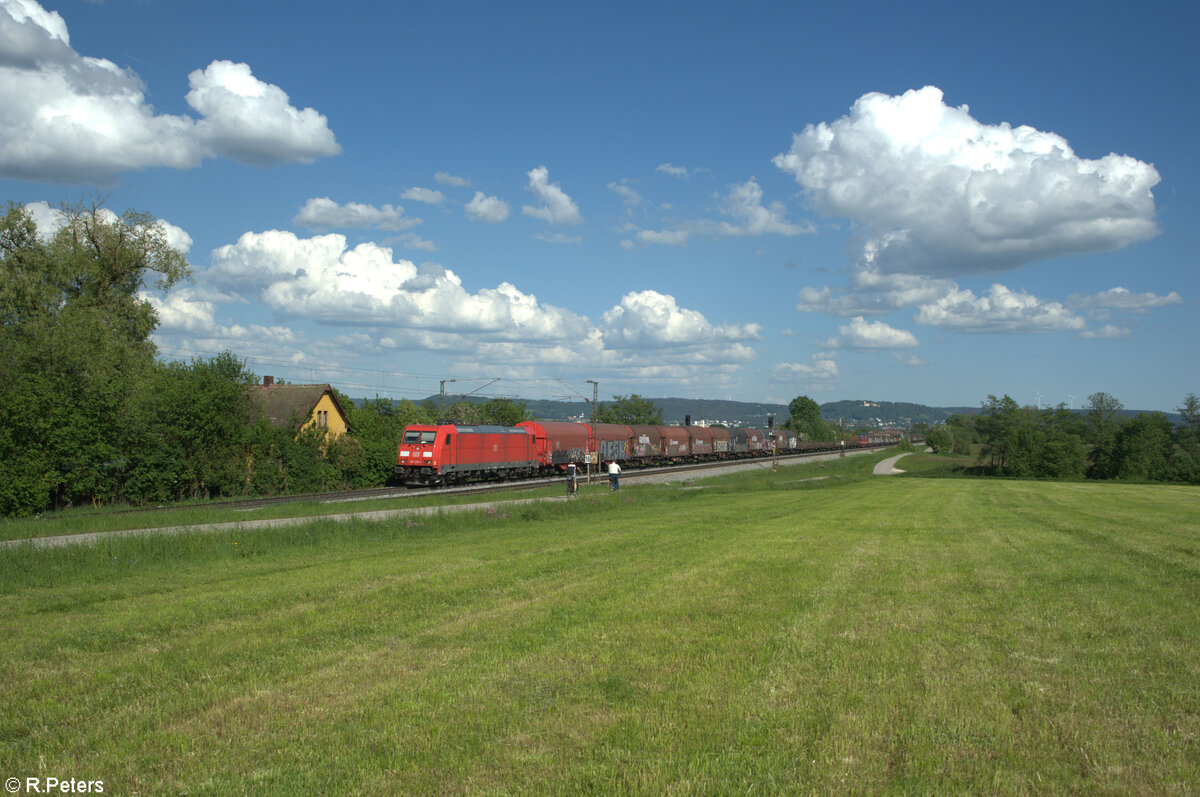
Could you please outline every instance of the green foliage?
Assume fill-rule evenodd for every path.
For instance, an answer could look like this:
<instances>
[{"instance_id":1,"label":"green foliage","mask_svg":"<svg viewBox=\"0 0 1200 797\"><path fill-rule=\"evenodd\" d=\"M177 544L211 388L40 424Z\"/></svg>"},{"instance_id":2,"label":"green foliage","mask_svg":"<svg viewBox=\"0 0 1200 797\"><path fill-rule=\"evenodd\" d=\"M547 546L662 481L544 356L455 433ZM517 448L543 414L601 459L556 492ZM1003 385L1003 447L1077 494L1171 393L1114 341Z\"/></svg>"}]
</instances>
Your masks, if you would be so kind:
<instances>
[{"instance_id":1,"label":"green foliage","mask_svg":"<svg viewBox=\"0 0 1200 797\"><path fill-rule=\"evenodd\" d=\"M926 444L933 449L935 453L942 454L946 454L953 453L954 443L954 439L949 430L945 427L940 426L931 429L926 432L925 437Z\"/></svg>"},{"instance_id":2,"label":"green foliage","mask_svg":"<svg viewBox=\"0 0 1200 797\"><path fill-rule=\"evenodd\" d=\"M961 414L954 414L947 419L946 424L953 438L953 453L960 455L970 455L972 450L972 444L978 441L974 425L973 416L968 416Z\"/></svg>"},{"instance_id":3,"label":"green foliage","mask_svg":"<svg viewBox=\"0 0 1200 797\"><path fill-rule=\"evenodd\" d=\"M443 423L472 426L485 425L513 426L530 418L523 403L501 398L480 403L467 400L461 400L450 405L435 416L438 422Z\"/></svg>"},{"instance_id":4,"label":"green foliage","mask_svg":"<svg viewBox=\"0 0 1200 797\"><path fill-rule=\"evenodd\" d=\"M606 423L632 425L661 425L665 424L662 411L654 402L637 394L626 396L614 395L612 403L603 403L596 409L596 422L601 423Z\"/></svg>"},{"instance_id":5,"label":"green foliage","mask_svg":"<svg viewBox=\"0 0 1200 797\"><path fill-rule=\"evenodd\" d=\"M433 423L434 417L426 407L407 400L396 402L389 399L377 397L358 405L350 399L339 394L339 401L347 413L353 436L361 447L363 463L361 469L355 471L355 475L347 477L354 487L381 486L393 478L397 457L397 446L405 427L411 424Z\"/></svg>"},{"instance_id":6,"label":"green foliage","mask_svg":"<svg viewBox=\"0 0 1200 797\"><path fill-rule=\"evenodd\" d=\"M156 365L135 392L131 407L136 443L129 453L123 495L132 502L140 503L243 494L246 489L250 456L250 427L261 418L261 408L251 400L247 387L255 382L255 376L246 370L245 363L227 351L212 358L193 360L191 364L173 362Z\"/></svg>"},{"instance_id":7,"label":"green foliage","mask_svg":"<svg viewBox=\"0 0 1200 797\"><path fill-rule=\"evenodd\" d=\"M62 208L60 229L48 240L40 236L29 212L12 202L0 222L0 373L0 404L19 409L21 420L0 437L0 460L17 469L0 490L0 513L27 514L52 506L83 502L108 502L118 498L129 452L136 448L138 428L129 422L136 391L153 367L155 349L149 337L157 322L153 307L138 295L152 275L156 286L165 290L190 274L185 257L168 244L164 228L146 214L129 211L118 217L96 204Z\"/></svg>"},{"instance_id":8,"label":"green foliage","mask_svg":"<svg viewBox=\"0 0 1200 797\"><path fill-rule=\"evenodd\" d=\"M1093 452L1093 460L1088 472L1090 478L1132 481L1166 481L1186 477L1186 472L1180 473L1170 421L1161 412L1139 414L1131 419L1117 420L1101 438Z\"/></svg>"},{"instance_id":9,"label":"green foliage","mask_svg":"<svg viewBox=\"0 0 1200 797\"><path fill-rule=\"evenodd\" d=\"M1040 410L1030 407L1021 407L1007 394L1001 400L990 394L974 423L983 444L980 462L986 461L993 472L999 475L1023 477L1077 478L1083 476L1086 459L1081 436L1077 425L1068 411L1061 406L1055 410Z\"/></svg>"},{"instance_id":10,"label":"green foliage","mask_svg":"<svg viewBox=\"0 0 1200 797\"><path fill-rule=\"evenodd\" d=\"M821 441L834 439L838 437L837 430L821 418L821 407L812 399L807 396L801 395L793 399L789 404L790 417L784 422L783 426L801 435L803 439Z\"/></svg>"}]
</instances>

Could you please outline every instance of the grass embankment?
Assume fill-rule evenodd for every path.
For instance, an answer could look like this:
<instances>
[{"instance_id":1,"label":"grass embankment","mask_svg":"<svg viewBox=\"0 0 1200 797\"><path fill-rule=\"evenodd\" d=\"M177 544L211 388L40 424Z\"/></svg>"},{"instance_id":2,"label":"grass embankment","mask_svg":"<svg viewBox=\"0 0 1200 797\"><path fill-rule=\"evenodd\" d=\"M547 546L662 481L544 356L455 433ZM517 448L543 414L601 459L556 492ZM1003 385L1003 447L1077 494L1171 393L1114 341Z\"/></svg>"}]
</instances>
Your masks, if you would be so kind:
<instances>
[{"instance_id":1,"label":"grass embankment","mask_svg":"<svg viewBox=\"0 0 1200 797\"><path fill-rule=\"evenodd\" d=\"M483 498L478 495L403 496L396 498L347 501L302 501L282 503L251 509L228 508L201 502L182 503L159 509L132 509L128 507L74 508L23 518L0 518L0 541L28 539L53 536L220 523L234 523L275 518L314 517L400 508L472 503L563 494L563 487L557 485L531 490L517 490Z\"/></svg>"},{"instance_id":2,"label":"grass embankment","mask_svg":"<svg viewBox=\"0 0 1200 797\"><path fill-rule=\"evenodd\" d=\"M576 501L399 523L319 523L292 530L111 540L94 546L0 551L0 674L5 690L0 726L0 769L6 776L104 779L106 793L706 793L815 791L1188 792L1200 778L1200 490L1180 487L880 478L803 481L795 469L710 481L702 491L673 485L583 496Z\"/></svg>"}]
</instances>

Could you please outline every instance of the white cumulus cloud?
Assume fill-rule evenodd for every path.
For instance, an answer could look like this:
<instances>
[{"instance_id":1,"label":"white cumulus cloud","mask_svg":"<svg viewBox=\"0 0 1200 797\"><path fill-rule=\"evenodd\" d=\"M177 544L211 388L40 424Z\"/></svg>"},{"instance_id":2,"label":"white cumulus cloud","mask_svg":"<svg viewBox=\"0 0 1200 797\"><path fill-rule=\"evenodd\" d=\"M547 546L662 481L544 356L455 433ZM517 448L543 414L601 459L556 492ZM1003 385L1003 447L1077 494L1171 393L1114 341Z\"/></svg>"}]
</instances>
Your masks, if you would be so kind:
<instances>
[{"instance_id":1,"label":"white cumulus cloud","mask_svg":"<svg viewBox=\"0 0 1200 797\"><path fill-rule=\"evenodd\" d=\"M206 157L223 156L258 165L295 161L306 162L341 151L324 117L311 108L295 109L281 88L254 78L247 65L216 60L205 69L191 72L187 101L201 116L158 114L147 100L145 86L135 73L103 58L83 56L72 50L65 20L32 0L0 0L0 176L38 181L111 183L121 171L160 166L183 169L195 167Z\"/></svg>"},{"instance_id":2,"label":"white cumulus cloud","mask_svg":"<svg viewBox=\"0 0 1200 797\"><path fill-rule=\"evenodd\" d=\"M721 202L721 211L734 219L736 223L718 222L709 229L715 234L734 236L772 233L790 236L813 231L812 227L793 224L786 220L786 208L781 202L775 201L766 206L762 204L763 192L756 179L752 178L744 183L733 185Z\"/></svg>"},{"instance_id":3,"label":"white cumulus cloud","mask_svg":"<svg viewBox=\"0 0 1200 797\"><path fill-rule=\"evenodd\" d=\"M810 364L787 362L777 364L773 370L773 380L785 382L797 379L806 380L826 380L835 379L839 373L834 353L817 353L812 356Z\"/></svg>"},{"instance_id":4,"label":"white cumulus cloud","mask_svg":"<svg viewBox=\"0 0 1200 797\"><path fill-rule=\"evenodd\" d=\"M439 205L443 203L445 199L445 195L441 192L437 190L414 186L405 191L401 196L406 199L417 201L428 204Z\"/></svg>"},{"instance_id":5,"label":"white cumulus cloud","mask_svg":"<svg viewBox=\"0 0 1200 797\"><path fill-rule=\"evenodd\" d=\"M1165 296L1160 296L1152 292L1142 293L1135 293L1123 287L1116 287L1093 295L1073 294L1069 295L1066 303L1069 307L1083 309L1116 309L1135 313L1157 308L1181 304L1183 300L1177 292L1173 291Z\"/></svg>"},{"instance_id":6,"label":"white cumulus cloud","mask_svg":"<svg viewBox=\"0 0 1200 797\"><path fill-rule=\"evenodd\" d=\"M472 184L469 179L451 174L444 171L437 171L434 176L435 180L440 183L457 187L468 187Z\"/></svg>"},{"instance_id":7,"label":"white cumulus cloud","mask_svg":"<svg viewBox=\"0 0 1200 797\"><path fill-rule=\"evenodd\" d=\"M910 348L918 345L918 341L912 333L906 330L897 329L883 322L867 322L863 316L853 317L848 325L839 326L840 339L835 339L831 346L838 348L863 349L889 349Z\"/></svg>"},{"instance_id":8,"label":"white cumulus cloud","mask_svg":"<svg viewBox=\"0 0 1200 797\"><path fill-rule=\"evenodd\" d=\"M819 212L851 219L862 232L855 245L858 267L883 273L907 273L941 277L999 272L1056 256L1117 249L1158 234L1152 189L1160 180L1154 167L1128 156L1113 154L1095 160L1079 157L1063 137L1027 126L985 125L972 118L966 106L948 107L939 88L928 86L896 97L872 92L858 99L848 115L831 123L812 125L793 137L792 149L775 157L774 165L795 177Z\"/></svg>"},{"instance_id":9,"label":"white cumulus cloud","mask_svg":"<svg viewBox=\"0 0 1200 797\"><path fill-rule=\"evenodd\" d=\"M741 342L760 339L761 326L754 323L743 325L713 325L700 312L679 307L674 297L650 290L627 293L618 305L603 314L604 340L608 346L616 348L630 348Z\"/></svg>"},{"instance_id":10,"label":"white cumulus cloud","mask_svg":"<svg viewBox=\"0 0 1200 797\"><path fill-rule=\"evenodd\" d=\"M286 313L330 323L362 324L482 335L515 340L554 340L564 337L582 338L586 333L586 320L562 309L540 304L534 296L523 293L508 283L469 294L455 273L435 264L417 265L407 260L393 260L392 249L367 242L348 250L344 236L332 234L303 239L289 232L274 231L244 234L237 243L213 250L210 276L218 282L261 290L260 297L274 308Z\"/></svg>"},{"instance_id":11,"label":"white cumulus cloud","mask_svg":"<svg viewBox=\"0 0 1200 797\"><path fill-rule=\"evenodd\" d=\"M247 64L227 61L215 61L203 70L196 70L189 74L190 90L186 97L187 103L205 117L196 124L200 137L219 154L250 165L272 165L285 162L309 163L317 158L338 154L341 149L327 123L326 117L312 108L297 109L291 105L288 95L279 87L257 79Z\"/></svg>"},{"instance_id":12,"label":"white cumulus cloud","mask_svg":"<svg viewBox=\"0 0 1200 797\"><path fill-rule=\"evenodd\" d=\"M540 166L529 171L527 188L542 203L537 206L522 206L522 213L558 225L573 225L582 223L583 219L575 202L562 190L558 184L549 182L549 172L547 167Z\"/></svg>"},{"instance_id":13,"label":"white cumulus cloud","mask_svg":"<svg viewBox=\"0 0 1200 797\"><path fill-rule=\"evenodd\" d=\"M465 207L466 214L472 221L481 221L489 223L500 223L508 218L510 210L507 203L495 196L487 196L481 191L476 191L473 198Z\"/></svg>"},{"instance_id":14,"label":"white cumulus cloud","mask_svg":"<svg viewBox=\"0 0 1200 797\"><path fill-rule=\"evenodd\" d=\"M367 228L396 231L406 230L421 224L422 219L405 217L403 207L386 204L378 208L372 205L352 202L342 205L327 197L310 198L293 219L295 224L311 229Z\"/></svg>"},{"instance_id":15,"label":"white cumulus cloud","mask_svg":"<svg viewBox=\"0 0 1200 797\"><path fill-rule=\"evenodd\" d=\"M1025 292L1015 292L1003 285L993 284L985 295L977 297L971 290L955 289L937 301L921 306L915 318L918 323L972 333L1036 333L1083 330L1086 326L1084 319L1072 312L1059 302L1045 301Z\"/></svg>"},{"instance_id":16,"label":"white cumulus cloud","mask_svg":"<svg viewBox=\"0 0 1200 797\"><path fill-rule=\"evenodd\" d=\"M856 270L850 276L850 289L840 292L829 286L818 289L808 286L800 291L796 309L805 312L823 312L846 317L887 313L892 311L935 301L958 287L953 280L936 279L914 274L882 274L876 271Z\"/></svg>"}]
</instances>

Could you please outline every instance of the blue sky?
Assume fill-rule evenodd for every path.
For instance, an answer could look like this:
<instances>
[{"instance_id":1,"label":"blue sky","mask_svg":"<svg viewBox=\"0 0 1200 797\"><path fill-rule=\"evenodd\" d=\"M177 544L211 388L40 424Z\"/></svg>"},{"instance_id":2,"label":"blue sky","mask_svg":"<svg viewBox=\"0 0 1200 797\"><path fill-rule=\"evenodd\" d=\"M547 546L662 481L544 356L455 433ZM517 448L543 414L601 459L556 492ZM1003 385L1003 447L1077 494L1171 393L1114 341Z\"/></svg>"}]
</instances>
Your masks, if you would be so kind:
<instances>
[{"instance_id":1,"label":"blue sky","mask_svg":"<svg viewBox=\"0 0 1200 797\"><path fill-rule=\"evenodd\" d=\"M1149 2L1134 9L1061 3L850 3L821 8L799 3L325 3L0 0L0 199L22 202L51 230L56 206L99 191L110 209L152 212L190 259L195 278L166 296L147 294L159 309L161 354L180 359L233 350L259 375L332 383L348 394L424 398L448 378L463 393L500 377L481 394L537 398L599 393L786 402L797 395L976 406L990 394L1079 407L1093 391L1108 391L1130 408L1170 410L1199 388L1196 254L1200 249L1196 32L1200 18L1195 4Z\"/></svg>"}]
</instances>

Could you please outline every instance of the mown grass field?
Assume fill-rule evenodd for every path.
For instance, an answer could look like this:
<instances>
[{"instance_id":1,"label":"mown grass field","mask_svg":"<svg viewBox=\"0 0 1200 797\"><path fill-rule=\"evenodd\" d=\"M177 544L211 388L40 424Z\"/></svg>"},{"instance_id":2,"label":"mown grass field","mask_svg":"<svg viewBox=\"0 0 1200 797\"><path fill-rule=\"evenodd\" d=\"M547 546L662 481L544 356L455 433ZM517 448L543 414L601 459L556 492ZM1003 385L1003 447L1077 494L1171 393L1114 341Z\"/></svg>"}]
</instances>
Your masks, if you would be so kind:
<instances>
[{"instance_id":1,"label":"mown grass field","mask_svg":"<svg viewBox=\"0 0 1200 797\"><path fill-rule=\"evenodd\" d=\"M955 792L1195 793L1200 773L1200 489L1179 487L863 476L865 457L810 472L800 468L583 496L573 502L381 524L317 522L302 529L116 540L89 547L0 550L0 683L0 774L102 780L110 794L366 794Z\"/></svg>"}]
</instances>

